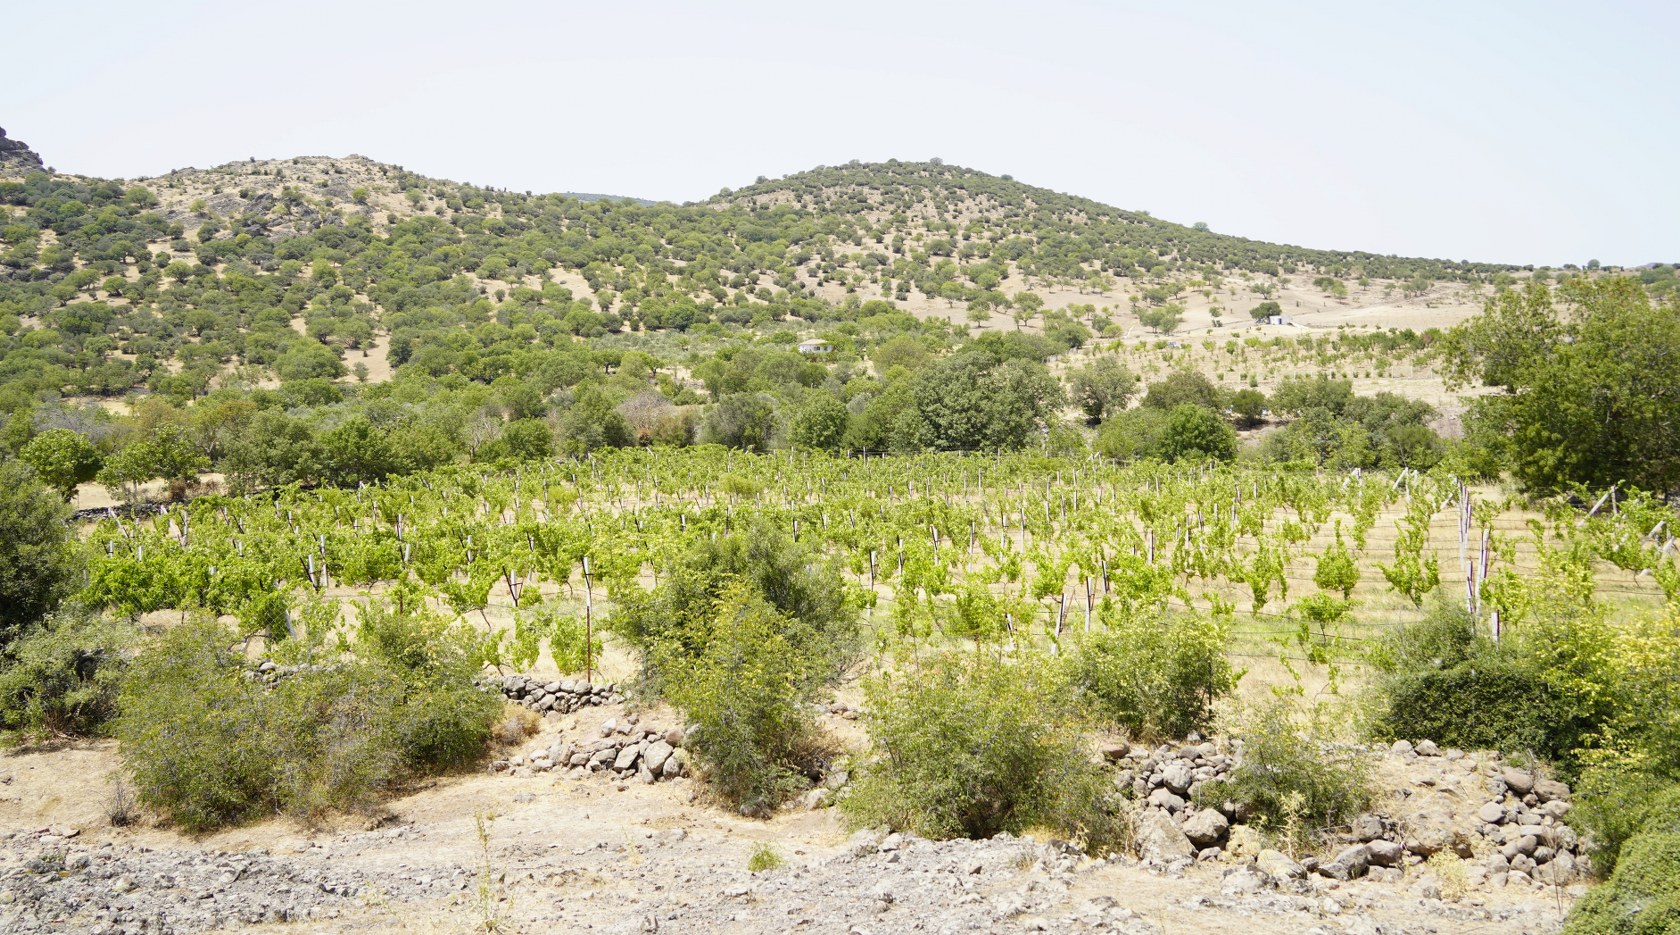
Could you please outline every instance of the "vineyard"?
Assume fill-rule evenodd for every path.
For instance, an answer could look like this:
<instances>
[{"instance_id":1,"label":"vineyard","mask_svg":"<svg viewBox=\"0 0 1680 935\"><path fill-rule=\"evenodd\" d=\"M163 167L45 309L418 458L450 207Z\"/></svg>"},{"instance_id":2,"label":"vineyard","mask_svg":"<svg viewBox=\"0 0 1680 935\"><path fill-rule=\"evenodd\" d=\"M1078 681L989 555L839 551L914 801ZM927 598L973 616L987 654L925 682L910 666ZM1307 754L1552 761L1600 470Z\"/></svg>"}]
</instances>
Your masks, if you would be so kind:
<instances>
[{"instance_id":1,"label":"vineyard","mask_svg":"<svg viewBox=\"0 0 1680 935\"><path fill-rule=\"evenodd\" d=\"M102 518L89 535L88 600L132 616L196 609L237 617L247 630L279 636L302 627L329 628L368 599L459 617L484 631L486 660L500 666L577 672L597 665L602 621L628 589L645 588L694 540L767 527L834 559L878 653L945 643L1053 644L1067 632L1100 629L1117 614L1193 615L1219 623L1235 656L1331 664L1357 660L1374 639L1417 618L1437 587L1495 637L1534 611L1536 579L1566 578L1612 607L1658 609L1678 592L1673 541L1662 503L1635 495L1606 494L1589 514L1560 503L1543 514L1443 476L1269 472L1235 467L1117 466L1093 459L948 454L840 459L809 453L748 454L716 448L621 452L497 473L460 467L356 489L287 490L246 498L206 496L146 518Z\"/></svg>"}]
</instances>

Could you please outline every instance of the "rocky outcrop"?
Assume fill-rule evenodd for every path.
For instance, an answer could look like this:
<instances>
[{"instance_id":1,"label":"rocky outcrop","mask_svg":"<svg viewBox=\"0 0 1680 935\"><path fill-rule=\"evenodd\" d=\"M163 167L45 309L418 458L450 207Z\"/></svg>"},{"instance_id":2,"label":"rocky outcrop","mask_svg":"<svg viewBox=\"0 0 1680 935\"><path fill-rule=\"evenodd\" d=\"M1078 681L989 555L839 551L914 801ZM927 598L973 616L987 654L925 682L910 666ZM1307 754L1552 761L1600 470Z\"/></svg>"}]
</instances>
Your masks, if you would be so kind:
<instances>
[{"instance_id":1,"label":"rocky outcrop","mask_svg":"<svg viewBox=\"0 0 1680 935\"><path fill-rule=\"evenodd\" d=\"M30 172L43 170L44 165L39 155L32 151L29 146L18 140L8 139L5 129L0 127L0 174L9 175L22 175Z\"/></svg>"}]
</instances>

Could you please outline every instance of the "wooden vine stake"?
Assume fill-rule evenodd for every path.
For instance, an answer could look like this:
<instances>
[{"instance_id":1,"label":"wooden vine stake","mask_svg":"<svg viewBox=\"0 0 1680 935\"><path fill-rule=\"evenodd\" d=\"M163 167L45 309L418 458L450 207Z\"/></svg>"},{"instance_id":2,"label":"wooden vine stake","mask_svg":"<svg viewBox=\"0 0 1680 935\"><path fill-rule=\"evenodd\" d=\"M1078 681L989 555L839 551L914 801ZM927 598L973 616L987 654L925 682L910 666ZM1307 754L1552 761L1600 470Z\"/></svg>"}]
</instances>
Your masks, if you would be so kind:
<instances>
[{"instance_id":1,"label":"wooden vine stake","mask_svg":"<svg viewBox=\"0 0 1680 935\"><path fill-rule=\"evenodd\" d=\"M582 567L585 584L585 670L586 682L592 682L592 580L589 559L586 554L582 559Z\"/></svg>"}]
</instances>

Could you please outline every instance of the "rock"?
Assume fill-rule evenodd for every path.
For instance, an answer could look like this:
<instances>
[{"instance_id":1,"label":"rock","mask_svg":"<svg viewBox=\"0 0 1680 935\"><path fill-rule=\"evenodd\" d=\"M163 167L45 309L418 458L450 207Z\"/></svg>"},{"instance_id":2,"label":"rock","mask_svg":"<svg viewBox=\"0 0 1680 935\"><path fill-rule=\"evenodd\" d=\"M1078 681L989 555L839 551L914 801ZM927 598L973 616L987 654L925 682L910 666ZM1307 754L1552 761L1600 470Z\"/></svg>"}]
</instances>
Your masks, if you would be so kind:
<instances>
[{"instance_id":1,"label":"rock","mask_svg":"<svg viewBox=\"0 0 1680 935\"><path fill-rule=\"evenodd\" d=\"M1256 892L1265 888L1270 881L1268 875L1257 869L1244 866L1237 868L1226 874L1221 883L1222 894L1233 895Z\"/></svg>"},{"instance_id":2,"label":"rock","mask_svg":"<svg viewBox=\"0 0 1680 935\"><path fill-rule=\"evenodd\" d=\"M679 749L667 758L661 770L662 778L675 778L683 774L686 758L685 751Z\"/></svg>"},{"instance_id":3,"label":"rock","mask_svg":"<svg viewBox=\"0 0 1680 935\"><path fill-rule=\"evenodd\" d=\"M1194 850L1188 837L1164 812L1150 810L1143 813L1138 820L1138 836L1139 852L1145 862L1164 865L1180 860L1188 860L1193 856Z\"/></svg>"},{"instance_id":4,"label":"rock","mask_svg":"<svg viewBox=\"0 0 1680 935\"><path fill-rule=\"evenodd\" d=\"M1404 846L1399 843L1382 839L1371 840L1366 845L1369 855L1369 862L1374 866L1388 868L1401 867L1405 852Z\"/></svg>"},{"instance_id":5,"label":"rock","mask_svg":"<svg viewBox=\"0 0 1680 935\"><path fill-rule=\"evenodd\" d=\"M1506 816L1504 807L1496 802L1489 802L1481 807L1478 812L1478 818L1487 824L1498 824L1504 821Z\"/></svg>"},{"instance_id":6,"label":"rock","mask_svg":"<svg viewBox=\"0 0 1680 935\"><path fill-rule=\"evenodd\" d=\"M1561 802L1568 803L1571 793L1569 787L1564 783L1554 780L1541 780L1534 783L1533 790L1542 803Z\"/></svg>"},{"instance_id":7,"label":"rock","mask_svg":"<svg viewBox=\"0 0 1680 935\"><path fill-rule=\"evenodd\" d=\"M1204 847L1217 843L1226 833L1230 823L1217 809L1205 808L1198 811L1184 822L1182 830L1184 834L1191 842Z\"/></svg>"},{"instance_id":8,"label":"rock","mask_svg":"<svg viewBox=\"0 0 1680 935\"><path fill-rule=\"evenodd\" d=\"M1345 849L1339 853L1333 861L1318 868L1318 873L1336 880L1347 881L1364 876L1370 867L1370 851L1367 845L1360 844Z\"/></svg>"},{"instance_id":9,"label":"rock","mask_svg":"<svg viewBox=\"0 0 1680 935\"><path fill-rule=\"evenodd\" d=\"M1403 756L1408 754L1412 754L1415 750L1414 746L1411 742L1404 740L1397 740L1390 746L1390 752L1395 755Z\"/></svg>"},{"instance_id":10,"label":"rock","mask_svg":"<svg viewBox=\"0 0 1680 935\"><path fill-rule=\"evenodd\" d=\"M1194 779L1193 770L1190 764L1180 759L1175 759L1162 770L1161 775L1163 784L1174 793L1181 795L1187 792Z\"/></svg>"},{"instance_id":11,"label":"rock","mask_svg":"<svg viewBox=\"0 0 1680 935\"><path fill-rule=\"evenodd\" d=\"M651 772L658 773L662 769L666 761L674 752L674 746L662 739L649 745L642 754L643 766Z\"/></svg>"},{"instance_id":12,"label":"rock","mask_svg":"<svg viewBox=\"0 0 1680 935\"><path fill-rule=\"evenodd\" d=\"M1500 775L1506 785L1515 795L1522 796L1527 795L1534 789L1535 779L1534 775L1527 771L1506 767L1501 770Z\"/></svg>"},{"instance_id":13,"label":"rock","mask_svg":"<svg viewBox=\"0 0 1680 935\"><path fill-rule=\"evenodd\" d=\"M686 739L684 730L680 727L673 727L664 732L663 739L665 743L674 748L679 748L683 746Z\"/></svg>"},{"instance_id":14,"label":"rock","mask_svg":"<svg viewBox=\"0 0 1680 935\"><path fill-rule=\"evenodd\" d=\"M802 806L809 811L815 811L825 807L829 804L830 794L829 790L822 788L809 790L802 798Z\"/></svg>"},{"instance_id":15,"label":"rock","mask_svg":"<svg viewBox=\"0 0 1680 935\"><path fill-rule=\"evenodd\" d=\"M1354 839L1361 842L1367 842L1381 837L1384 833L1384 823L1379 816L1369 813L1364 813L1355 817L1351 824L1351 832Z\"/></svg>"},{"instance_id":16,"label":"rock","mask_svg":"<svg viewBox=\"0 0 1680 935\"><path fill-rule=\"evenodd\" d=\"M1403 877L1403 872L1400 868L1373 866L1368 871L1366 879L1374 882L1385 883L1399 883Z\"/></svg>"},{"instance_id":17,"label":"rock","mask_svg":"<svg viewBox=\"0 0 1680 935\"><path fill-rule=\"evenodd\" d=\"M1175 813L1181 811L1186 803L1185 799L1164 787L1160 787L1151 792L1147 799L1148 804Z\"/></svg>"},{"instance_id":18,"label":"rock","mask_svg":"<svg viewBox=\"0 0 1680 935\"><path fill-rule=\"evenodd\" d=\"M1520 856L1528 856L1533 855L1538 846L1538 838L1531 836L1525 835L1504 845L1500 850L1500 854L1515 866L1515 857Z\"/></svg>"},{"instance_id":19,"label":"rock","mask_svg":"<svg viewBox=\"0 0 1680 935\"><path fill-rule=\"evenodd\" d=\"M1426 739L1418 742L1415 746L1415 751L1419 757L1436 757L1441 756L1441 752L1439 748L1433 741Z\"/></svg>"},{"instance_id":20,"label":"rock","mask_svg":"<svg viewBox=\"0 0 1680 935\"><path fill-rule=\"evenodd\" d=\"M1306 869L1301 865L1279 851L1272 849L1262 849L1254 862L1257 868L1275 880L1300 880L1306 876Z\"/></svg>"},{"instance_id":21,"label":"rock","mask_svg":"<svg viewBox=\"0 0 1680 935\"><path fill-rule=\"evenodd\" d=\"M1123 741L1119 741L1102 745L1099 751L1106 762L1116 762L1125 758L1130 751L1129 745Z\"/></svg>"},{"instance_id":22,"label":"rock","mask_svg":"<svg viewBox=\"0 0 1680 935\"><path fill-rule=\"evenodd\" d=\"M1259 832L1247 825L1230 825L1224 850L1225 855L1228 859L1239 860L1251 859L1264 850L1264 844Z\"/></svg>"},{"instance_id":23,"label":"rock","mask_svg":"<svg viewBox=\"0 0 1680 935\"><path fill-rule=\"evenodd\" d=\"M623 771L628 770L634 766L642 751L639 745L630 745L623 748L613 760L612 767L615 771Z\"/></svg>"}]
</instances>

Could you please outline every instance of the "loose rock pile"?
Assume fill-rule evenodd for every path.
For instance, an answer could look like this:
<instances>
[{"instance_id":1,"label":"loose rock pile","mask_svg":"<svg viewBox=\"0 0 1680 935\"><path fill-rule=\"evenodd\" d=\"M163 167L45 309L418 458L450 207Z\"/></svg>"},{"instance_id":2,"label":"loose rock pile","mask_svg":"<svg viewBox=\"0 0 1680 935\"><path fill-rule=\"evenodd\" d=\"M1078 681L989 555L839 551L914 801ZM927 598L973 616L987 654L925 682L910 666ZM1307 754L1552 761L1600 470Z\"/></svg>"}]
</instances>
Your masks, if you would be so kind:
<instances>
[{"instance_id":1,"label":"loose rock pile","mask_svg":"<svg viewBox=\"0 0 1680 935\"><path fill-rule=\"evenodd\" d=\"M1221 778L1241 763L1241 744L1225 749L1209 741L1149 749L1117 743L1103 749L1105 757L1121 767L1116 780L1142 807L1137 818L1140 850L1144 861L1171 871L1197 861L1224 859L1244 862L1257 885L1280 885L1315 875L1341 882L1365 877L1397 882L1408 869L1445 850L1469 862L1465 873L1471 885L1566 885L1583 878L1588 868L1575 832L1561 821L1570 808L1568 785L1501 764L1495 753L1476 760L1457 750L1441 751L1434 743L1398 741L1388 752L1410 771L1414 786L1399 790L1400 820L1381 810L1360 814L1341 837L1343 846L1330 861L1307 857L1298 862L1275 850L1264 848L1259 834L1245 823L1251 817L1236 802L1201 808L1194 803L1202 784ZM1486 779L1487 801L1472 813L1462 813L1439 801L1474 800L1456 784ZM1432 800L1428 791L1443 793Z\"/></svg>"},{"instance_id":2,"label":"loose rock pile","mask_svg":"<svg viewBox=\"0 0 1680 935\"><path fill-rule=\"evenodd\" d=\"M556 712L563 714L575 712L586 706L618 703L623 700L616 683L593 685L582 679L539 680L525 675L489 676L479 684L488 690L499 691L511 702L541 713Z\"/></svg>"},{"instance_id":3,"label":"loose rock pile","mask_svg":"<svg viewBox=\"0 0 1680 935\"><path fill-rule=\"evenodd\" d=\"M648 784L684 775L687 771L688 755L683 746L690 732L680 728L641 727L637 714L630 714L618 719L610 719L601 726L599 739L571 742L559 741L529 757L518 755L491 763L490 771L515 773L568 770L571 778L577 779L604 772L621 779L635 778Z\"/></svg>"}]
</instances>

